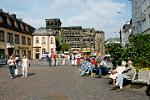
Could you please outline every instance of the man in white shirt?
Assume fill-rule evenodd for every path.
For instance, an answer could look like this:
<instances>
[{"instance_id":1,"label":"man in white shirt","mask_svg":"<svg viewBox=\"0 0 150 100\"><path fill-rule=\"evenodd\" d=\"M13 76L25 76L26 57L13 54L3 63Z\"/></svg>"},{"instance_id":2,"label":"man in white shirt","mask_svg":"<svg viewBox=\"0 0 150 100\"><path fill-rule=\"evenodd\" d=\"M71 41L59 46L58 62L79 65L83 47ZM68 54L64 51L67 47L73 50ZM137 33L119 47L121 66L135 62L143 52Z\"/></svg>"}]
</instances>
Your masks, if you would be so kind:
<instances>
[{"instance_id":1,"label":"man in white shirt","mask_svg":"<svg viewBox=\"0 0 150 100\"><path fill-rule=\"evenodd\" d=\"M27 57L25 55L22 60L22 77L24 78L25 77L26 79L27 75L27 67L29 67L29 61Z\"/></svg>"}]
</instances>

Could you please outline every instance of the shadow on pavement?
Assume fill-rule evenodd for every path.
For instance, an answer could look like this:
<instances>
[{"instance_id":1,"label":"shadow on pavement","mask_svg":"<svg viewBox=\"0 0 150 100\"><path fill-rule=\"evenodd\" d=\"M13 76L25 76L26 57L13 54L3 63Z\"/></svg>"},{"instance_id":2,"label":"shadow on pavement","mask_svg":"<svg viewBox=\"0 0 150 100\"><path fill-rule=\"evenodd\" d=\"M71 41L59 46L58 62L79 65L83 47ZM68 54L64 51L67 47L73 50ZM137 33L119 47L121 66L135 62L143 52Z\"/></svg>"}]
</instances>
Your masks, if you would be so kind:
<instances>
[{"instance_id":1,"label":"shadow on pavement","mask_svg":"<svg viewBox=\"0 0 150 100\"><path fill-rule=\"evenodd\" d=\"M28 76L29 77L36 74L37 73L29 73ZM16 76L17 78L22 77L22 74L20 74Z\"/></svg>"}]
</instances>

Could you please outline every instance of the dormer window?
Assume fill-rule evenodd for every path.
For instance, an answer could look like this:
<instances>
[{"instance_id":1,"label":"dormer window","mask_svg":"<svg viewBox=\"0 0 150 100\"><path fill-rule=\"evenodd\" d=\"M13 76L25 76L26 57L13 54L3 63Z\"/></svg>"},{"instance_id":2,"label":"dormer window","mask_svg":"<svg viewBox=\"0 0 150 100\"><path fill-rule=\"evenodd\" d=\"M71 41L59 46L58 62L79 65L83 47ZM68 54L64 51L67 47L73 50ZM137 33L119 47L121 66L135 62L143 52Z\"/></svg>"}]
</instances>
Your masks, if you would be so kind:
<instances>
[{"instance_id":1,"label":"dormer window","mask_svg":"<svg viewBox=\"0 0 150 100\"><path fill-rule=\"evenodd\" d=\"M29 32L28 26L25 27L27 32L28 30Z\"/></svg>"},{"instance_id":2,"label":"dormer window","mask_svg":"<svg viewBox=\"0 0 150 100\"><path fill-rule=\"evenodd\" d=\"M8 17L7 19L7 24L11 26L12 24L10 19Z\"/></svg>"},{"instance_id":3,"label":"dormer window","mask_svg":"<svg viewBox=\"0 0 150 100\"><path fill-rule=\"evenodd\" d=\"M20 24L22 30L24 30L23 24Z\"/></svg>"},{"instance_id":4,"label":"dormer window","mask_svg":"<svg viewBox=\"0 0 150 100\"><path fill-rule=\"evenodd\" d=\"M14 20L14 24L17 29L19 27L17 22L15 21Z\"/></svg>"},{"instance_id":5,"label":"dormer window","mask_svg":"<svg viewBox=\"0 0 150 100\"><path fill-rule=\"evenodd\" d=\"M1 15L0 18L0 23L3 23L3 19Z\"/></svg>"}]
</instances>

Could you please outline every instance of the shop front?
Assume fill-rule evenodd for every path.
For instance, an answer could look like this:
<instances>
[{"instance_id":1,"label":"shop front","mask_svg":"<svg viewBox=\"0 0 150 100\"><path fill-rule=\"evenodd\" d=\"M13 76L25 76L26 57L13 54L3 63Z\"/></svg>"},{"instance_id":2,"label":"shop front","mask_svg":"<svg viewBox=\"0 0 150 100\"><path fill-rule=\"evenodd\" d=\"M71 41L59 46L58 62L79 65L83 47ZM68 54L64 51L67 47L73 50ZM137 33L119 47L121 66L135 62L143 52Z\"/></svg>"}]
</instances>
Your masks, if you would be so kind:
<instances>
[{"instance_id":1,"label":"shop front","mask_svg":"<svg viewBox=\"0 0 150 100\"><path fill-rule=\"evenodd\" d=\"M7 47L8 57L13 55L14 53L14 44L12 43L7 43Z\"/></svg>"},{"instance_id":2,"label":"shop front","mask_svg":"<svg viewBox=\"0 0 150 100\"><path fill-rule=\"evenodd\" d=\"M0 64L6 64L5 51L5 49L0 49Z\"/></svg>"}]
</instances>

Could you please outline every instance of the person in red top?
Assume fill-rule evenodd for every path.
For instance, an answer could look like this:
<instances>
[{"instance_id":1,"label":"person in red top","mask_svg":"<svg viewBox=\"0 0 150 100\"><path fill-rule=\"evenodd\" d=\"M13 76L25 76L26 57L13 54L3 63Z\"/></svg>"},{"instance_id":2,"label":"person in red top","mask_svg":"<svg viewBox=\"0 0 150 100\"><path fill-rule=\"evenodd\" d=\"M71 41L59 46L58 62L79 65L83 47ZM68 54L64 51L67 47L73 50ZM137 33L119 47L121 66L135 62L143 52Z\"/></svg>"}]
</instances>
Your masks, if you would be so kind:
<instances>
[{"instance_id":1,"label":"person in red top","mask_svg":"<svg viewBox=\"0 0 150 100\"><path fill-rule=\"evenodd\" d=\"M77 65L80 65L80 57L78 57L77 60Z\"/></svg>"},{"instance_id":2,"label":"person in red top","mask_svg":"<svg viewBox=\"0 0 150 100\"><path fill-rule=\"evenodd\" d=\"M97 63L95 59L96 58L92 58L91 63L93 65L96 67L97 67Z\"/></svg>"},{"instance_id":3,"label":"person in red top","mask_svg":"<svg viewBox=\"0 0 150 100\"><path fill-rule=\"evenodd\" d=\"M53 67L54 66L56 66L56 54L53 52L52 51L50 58L51 57Z\"/></svg>"},{"instance_id":4,"label":"person in red top","mask_svg":"<svg viewBox=\"0 0 150 100\"><path fill-rule=\"evenodd\" d=\"M97 75L98 74L97 63L95 58L92 58L91 63L94 67L92 71L92 73L95 73Z\"/></svg>"}]
</instances>

